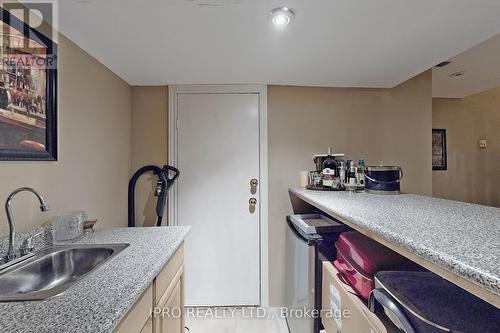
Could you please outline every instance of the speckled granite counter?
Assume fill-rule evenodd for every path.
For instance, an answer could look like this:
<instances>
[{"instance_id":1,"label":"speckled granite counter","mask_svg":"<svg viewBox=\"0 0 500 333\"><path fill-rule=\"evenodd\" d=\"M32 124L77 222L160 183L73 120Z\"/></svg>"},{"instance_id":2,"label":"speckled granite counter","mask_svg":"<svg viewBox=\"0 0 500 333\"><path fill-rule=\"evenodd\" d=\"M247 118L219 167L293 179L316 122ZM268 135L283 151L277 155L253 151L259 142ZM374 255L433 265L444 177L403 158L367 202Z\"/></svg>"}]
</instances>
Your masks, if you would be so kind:
<instances>
[{"instance_id":1,"label":"speckled granite counter","mask_svg":"<svg viewBox=\"0 0 500 333\"><path fill-rule=\"evenodd\" d=\"M360 229L387 242L416 255L420 258L480 287L491 295L487 300L497 306L500 294L500 208L490 207L411 194L393 195L381 195L362 193L312 191L300 188L291 188L290 193L306 202L356 229Z\"/></svg>"},{"instance_id":2,"label":"speckled granite counter","mask_svg":"<svg viewBox=\"0 0 500 333\"><path fill-rule=\"evenodd\" d=\"M0 332L32 332L43 333L72 332L85 333L111 332L150 284L180 246L189 231L189 227L156 227L154 228L126 228L99 230L75 242L79 244L94 244L127 243L131 245L85 277L78 283L61 295L42 301L0 303Z\"/></svg>"}]
</instances>

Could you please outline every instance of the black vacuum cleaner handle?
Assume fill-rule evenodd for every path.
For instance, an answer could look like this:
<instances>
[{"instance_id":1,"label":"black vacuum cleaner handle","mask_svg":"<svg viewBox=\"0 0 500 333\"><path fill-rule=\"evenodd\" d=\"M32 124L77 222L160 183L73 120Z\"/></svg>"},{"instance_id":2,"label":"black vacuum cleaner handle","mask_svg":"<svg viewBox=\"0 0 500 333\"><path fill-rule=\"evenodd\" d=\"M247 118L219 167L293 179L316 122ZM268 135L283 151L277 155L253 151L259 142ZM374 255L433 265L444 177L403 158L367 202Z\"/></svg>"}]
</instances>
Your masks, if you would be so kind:
<instances>
[{"instance_id":1,"label":"black vacuum cleaner handle","mask_svg":"<svg viewBox=\"0 0 500 333\"><path fill-rule=\"evenodd\" d=\"M175 181L178 177L180 175L180 171L176 168L172 166L166 165L164 165L163 168L164 173L167 178L167 191L173 185ZM173 172L174 174L174 176L170 178L169 175L169 171Z\"/></svg>"},{"instance_id":2,"label":"black vacuum cleaner handle","mask_svg":"<svg viewBox=\"0 0 500 333\"><path fill-rule=\"evenodd\" d=\"M163 165L163 172L158 174L158 178L159 177L162 184L160 193L158 197L156 210L157 216L157 221L156 225L161 226L162 221L164 212L164 208L169 189L174 183L181 172L176 168L168 165ZM170 178L169 171L174 172L174 176Z\"/></svg>"},{"instance_id":3,"label":"black vacuum cleaner handle","mask_svg":"<svg viewBox=\"0 0 500 333\"><path fill-rule=\"evenodd\" d=\"M160 227L162 220L164 212L164 207L166 202L166 198L168 189L168 183L167 176L164 171L161 172L156 175L158 176L161 183L161 187L160 192L158 196L157 203L156 207L157 221L156 225Z\"/></svg>"}]
</instances>

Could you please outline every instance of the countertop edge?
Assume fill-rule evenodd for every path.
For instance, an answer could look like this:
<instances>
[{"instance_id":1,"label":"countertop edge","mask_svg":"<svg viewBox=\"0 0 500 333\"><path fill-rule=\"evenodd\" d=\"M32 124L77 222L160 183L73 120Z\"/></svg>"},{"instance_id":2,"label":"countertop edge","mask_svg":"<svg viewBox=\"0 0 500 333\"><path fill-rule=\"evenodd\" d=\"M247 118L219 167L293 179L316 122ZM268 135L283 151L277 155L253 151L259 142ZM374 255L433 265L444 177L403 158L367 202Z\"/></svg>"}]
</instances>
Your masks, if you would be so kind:
<instances>
[{"instance_id":1,"label":"countertop edge","mask_svg":"<svg viewBox=\"0 0 500 333\"><path fill-rule=\"evenodd\" d=\"M179 236L180 240L178 242L173 248L174 249L166 260L158 269L154 271L154 275L150 276L147 280L145 280L141 287L141 290L135 298L135 300L129 304L127 308L120 315L115 318L114 322L111 326L108 332L113 332L118 326L128 313L134 306L148 288L153 282L157 276L164 268L170 261L175 254L183 244L185 239L191 230L191 226L184 226L185 230L182 234L182 236Z\"/></svg>"},{"instance_id":2,"label":"countertop edge","mask_svg":"<svg viewBox=\"0 0 500 333\"><path fill-rule=\"evenodd\" d=\"M466 275L452 268L456 265L450 264L451 261L472 273L479 274L485 279L490 279L489 274L485 273L442 253L426 247L422 248L415 247L410 244L399 241L395 241L395 239L402 239L392 235L392 231L386 231L386 234L378 230L371 228L362 222L356 221L337 212L301 192L302 189L290 187L289 192L305 202L323 211L334 218L384 245L389 247L393 250L414 261L417 259L421 260L420 264L426 268L456 284L497 307L500 307L500 295L496 290L489 288L475 279L469 277L473 274ZM426 252L433 252L438 260L430 260L422 254ZM466 282L467 285L462 285L459 281ZM446 276L445 272L452 276ZM482 295L477 295L478 291ZM493 282L497 279L491 279Z\"/></svg>"},{"instance_id":3,"label":"countertop edge","mask_svg":"<svg viewBox=\"0 0 500 333\"><path fill-rule=\"evenodd\" d=\"M54 245L89 245L129 243L129 246L84 278L61 294L41 301L0 302L0 332L29 332L36 331L42 333L69 332L109 333L114 332L156 277L169 262L182 245L192 229L188 226L174 226L176 227L142 228L121 228L99 229L76 240L55 243Z\"/></svg>"}]
</instances>

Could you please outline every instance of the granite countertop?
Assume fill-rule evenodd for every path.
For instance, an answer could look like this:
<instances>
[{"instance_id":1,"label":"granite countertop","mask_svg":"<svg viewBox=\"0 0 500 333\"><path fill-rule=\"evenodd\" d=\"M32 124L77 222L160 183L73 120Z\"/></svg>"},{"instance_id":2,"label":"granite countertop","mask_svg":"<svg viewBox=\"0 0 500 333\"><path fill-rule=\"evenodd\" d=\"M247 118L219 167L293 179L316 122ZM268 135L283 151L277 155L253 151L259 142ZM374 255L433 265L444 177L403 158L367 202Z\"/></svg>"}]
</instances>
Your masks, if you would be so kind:
<instances>
[{"instance_id":1,"label":"granite countertop","mask_svg":"<svg viewBox=\"0 0 500 333\"><path fill-rule=\"evenodd\" d=\"M0 302L0 332L35 332L39 333L76 332L83 333L112 332L127 312L152 282L155 277L178 249L189 232L190 227L155 227L153 228L123 228L98 230L94 233L86 235L73 243L80 244L96 244L129 243L128 247L92 272L61 295L42 301L12 302Z\"/></svg>"},{"instance_id":2,"label":"granite countertop","mask_svg":"<svg viewBox=\"0 0 500 333\"><path fill-rule=\"evenodd\" d=\"M301 188L290 188L290 192L305 201L343 222L348 222L378 237L415 254L426 261L436 265L496 295L500 295L500 208L491 207L412 194L386 195L362 193L312 191Z\"/></svg>"}]
</instances>

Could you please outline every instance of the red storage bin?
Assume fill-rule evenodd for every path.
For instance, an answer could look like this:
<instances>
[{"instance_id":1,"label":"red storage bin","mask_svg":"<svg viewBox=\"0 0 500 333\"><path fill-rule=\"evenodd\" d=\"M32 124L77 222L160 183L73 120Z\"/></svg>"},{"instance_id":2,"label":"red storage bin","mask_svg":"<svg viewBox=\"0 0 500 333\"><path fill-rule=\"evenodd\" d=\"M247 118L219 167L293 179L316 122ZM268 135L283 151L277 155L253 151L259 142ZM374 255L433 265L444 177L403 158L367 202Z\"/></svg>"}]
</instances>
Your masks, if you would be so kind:
<instances>
[{"instance_id":1,"label":"red storage bin","mask_svg":"<svg viewBox=\"0 0 500 333\"><path fill-rule=\"evenodd\" d=\"M350 284L364 299L368 300L370 293L374 288L374 274L379 271L386 270L399 270L415 268L412 262L393 251L356 231L341 233L339 239L335 244L337 251L337 259L333 263L334 265Z\"/></svg>"}]
</instances>

